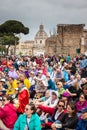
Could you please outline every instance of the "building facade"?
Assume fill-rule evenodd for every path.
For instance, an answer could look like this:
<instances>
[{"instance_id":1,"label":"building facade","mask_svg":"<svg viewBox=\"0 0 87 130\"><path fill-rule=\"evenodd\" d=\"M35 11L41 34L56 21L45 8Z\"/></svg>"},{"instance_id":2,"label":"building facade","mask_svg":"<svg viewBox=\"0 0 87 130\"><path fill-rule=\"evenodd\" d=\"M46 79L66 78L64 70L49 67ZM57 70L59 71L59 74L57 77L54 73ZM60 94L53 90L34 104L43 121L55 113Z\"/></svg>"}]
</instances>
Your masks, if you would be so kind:
<instances>
[{"instance_id":1,"label":"building facade","mask_svg":"<svg viewBox=\"0 0 87 130\"><path fill-rule=\"evenodd\" d=\"M41 25L39 26L39 30L36 34L34 40L28 40L24 42L23 42L21 38L20 38L18 46L17 44L16 47L12 46L10 48L9 54L14 54L14 50L15 52L15 54L18 55L27 55L32 56L33 55L34 56L42 54L44 55L45 51L45 41L48 37L47 33L44 31L44 27L45 26Z\"/></svg>"},{"instance_id":2,"label":"building facade","mask_svg":"<svg viewBox=\"0 0 87 130\"><path fill-rule=\"evenodd\" d=\"M77 54L77 51L75 50L79 49L81 50L81 54L82 53L85 51L81 48L85 46L82 45L82 38L84 38L85 45L86 43L85 38L86 40L86 34L87 34L85 31L85 37L84 34L84 26L86 25L82 24L60 24L58 25L57 26L57 34L54 36L52 36L46 40L45 46L46 46L45 54L49 54L52 55L56 54L57 55L61 54L65 55L69 54L73 56Z\"/></svg>"},{"instance_id":3,"label":"building facade","mask_svg":"<svg viewBox=\"0 0 87 130\"><path fill-rule=\"evenodd\" d=\"M33 55L38 55L43 54L44 56L45 50L45 42L48 37L47 33L44 31L44 26L42 25L39 26L39 31L36 33L34 41L33 50Z\"/></svg>"}]
</instances>

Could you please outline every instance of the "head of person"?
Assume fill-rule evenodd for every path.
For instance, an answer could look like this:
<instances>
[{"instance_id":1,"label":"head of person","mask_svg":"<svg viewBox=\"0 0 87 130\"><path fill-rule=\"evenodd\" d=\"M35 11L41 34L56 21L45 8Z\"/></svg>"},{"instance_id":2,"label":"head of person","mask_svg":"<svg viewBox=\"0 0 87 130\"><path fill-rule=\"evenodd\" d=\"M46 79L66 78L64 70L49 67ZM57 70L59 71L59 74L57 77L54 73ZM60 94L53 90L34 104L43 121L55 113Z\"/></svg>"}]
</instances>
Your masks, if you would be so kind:
<instances>
[{"instance_id":1,"label":"head of person","mask_svg":"<svg viewBox=\"0 0 87 130\"><path fill-rule=\"evenodd\" d=\"M87 97L87 85L86 83L83 87L83 91L84 95L86 95Z\"/></svg>"},{"instance_id":2,"label":"head of person","mask_svg":"<svg viewBox=\"0 0 87 130\"><path fill-rule=\"evenodd\" d=\"M72 81L74 80L74 76L72 74L70 77L71 82Z\"/></svg>"},{"instance_id":3,"label":"head of person","mask_svg":"<svg viewBox=\"0 0 87 130\"><path fill-rule=\"evenodd\" d=\"M84 93L81 93L79 97L79 101L82 103L84 103L86 100Z\"/></svg>"},{"instance_id":4,"label":"head of person","mask_svg":"<svg viewBox=\"0 0 87 130\"><path fill-rule=\"evenodd\" d=\"M19 90L22 88L23 88L24 82L21 80L20 80L17 82Z\"/></svg>"},{"instance_id":5,"label":"head of person","mask_svg":"<svg viewBox=\"0 0 87 130\"><path fill-rule=\"evenodd\" d=\"M6 82L6 81L4 78L0 80L0 81L3 86Z\"/></svg>"},{"instance_id":6,"label":"head of person","mask_svg":"<svg viewBox=\"0 0 87 130\"><path fill-rule=\"evenodd\" d=\"M63 83L59 81L57 81L56 84L57 88L60 89L63 87Z\"/></svg>"},{"instance_id":7,"label":"head of person","mask_svg":"<svg viewBox=\"0 0 87 130\"><path fill-rule=\"evenodd\" d=\"M65 100L63 101L68 102L70 98L70 94L68 92L64 92L62 95L62 100Z\"/></svg>"},{"instance_id":8,"label":"head of person","mask_svg":"<svg viewBox=\"0 0 87 130\"><path fill-rule=\"evenodd\" d=\"M9 80L10 83L12 84L14 80L14 78L10 77Z\"/></svg>"},{"instance_id":9,"label":"head of person","mask_svg":"<svg viewBox=\"0 0 87 130\"><path fill-rule=\"evenodd\" d=\"M70 116L74 117L75 116L77 111L76 112L76 107L74 102L69 102L67 106L67 112Z\"/></svg>"},{"instance_id":10,"label":"head of person","mask_svg":"<svg viewBox=\"0 0 87 130\"><path fill-rule=\"evenodd\" d=\"M36 109L35 105L31 103L32 104L27 104L24 111L26 112L24 113L28 116L27 117L31 116L31 115L36 113Z\"/></svg>"},{"instance_id":11,"label":"head of person","mask_svg":"<svg viewBox=\"0 0 87 130\"><path fill-rule=\"evenodd\" d=\"M58 97L58 95L56 91L53 91L52 94L52 100L56 100Z\"/></svg>"},{"instance_id":12,"label":"head of person","mask_svg":"<svg viewBox=\"0 0 87 130\"><path fill-rule=\"evenodd\" d=\"M60 74L61 72L61 70L59 69L57 69L57 73Z\"/></svg>"},{"instance_id":13,"label":"head of person","mask_svg":"<svg viewBox=\"0 0 87 130\"><path fill-rule=\"evenodd\" d=\"M41 70L38 71L38 76L41 77L43 73L43 71Z\"/></svg>"},{"instance_id":14,"label":"head of person","mask_svg":"<svg viewBox=\"0 0 87 130\"><path fill-rule=\"evenodd\" d=\"M81 119L86 120L87 122L87 116L84 115L87 115L87 107L86 107L82 109L81 112Z\"/></svg>"},{"instance_id":15,"label":"head of person","mask_svg":"<svg viewBox=\"0 0 87 130\"><path fill-rule=\"evenodd\" d=\"M25 77L26 78L25 74L21 74L20 76L20 80L24 81Z\"/></svg>"},{"instance_id":16,"label":"head of person","mask_svg":"<svg viewBox=\"0 0 87 130\"><path fill-rule=\"evenodd\" d=\"M30 77L34 77L35 75L34 76L34 71L31 71L30 73Z\"/></svg>"},{"instance_id":17,"label":"head of person","mask_svg":"<svg viewBox=\"0 0 87 130\"><path fill-rule=\"evenodd\" d=\"M86 78L82 78L81 80L82 82L82 86L86 84L87 82Z\"/></svg>"},{"instance_id":18,"label":"head of person","mask_svg":"<svg viewBox=\"0 0 87 130\"><path fill-rule=\"evenodd\" d=\"M70 67L72 67L72 62L69 62L68 65Z\"/></svg>"},{"instance_id":19,"label":"head of person","mask_svg":"<svg viewBox=\"0 0 87 130\"><path fill-rule=\"evenodd\" d=\"M77 80L81 80L81 75L77 74L76 77Z\"/></svg>"},{"instance_id":20,"label":"head of person","mask_svg":"<svg viewBox=\"0 0 87 130\"><path fill-rule=\"evenodd\" d=\"M9 66L9 71L13 72L15 70L14 67L15 66Z\"/></svg>"},{"instance_id":21,"label":"head of person","mask_svg":"<svg viewBox=\"0 0 87 130\"><path fill-rule=\"evenodd\" d=\"M59 112L63 111L65 106L65 101L61 99L58 101L57 107Z\"/></svg>"},{"instance_id":22,"label":"head of person","mask_svg":"<svg viewBox=\"0 0 87 130\"><path fill-rule=\"evenodd\" d=\"M50 74L48 74L46 76L48 82L50 79Z\"/></svg>"},{"instance_id":23,"label":"head of person","mask_svg":"<svg viewBox=\"0 0 87 130\"><path fill-rule=\"evenodd\" d=\"M59 80L63 83L61 84L66 84L66 83L65 79L64 79Z\"/></svg>"},{"instance_id":24,"label":"head of person","mask_svg":"<svg viewBox=\"0 0 87 130\"><path fill-rule=\"evenodd\" d=\"M78 90L80 88L79 81L78 83L77 81L73 83L72 86Z\"/></svg>"},{"instance_id":25,"label":"head of person","mask_svg":"<svg viewBox=\"0 0 87 130\"><path fill-rule=\"evenodd\" d=\"M2 104L4 105L9 103L13 103L13 101L12 97L8 95L4 95L2 98Z\"/></svg>"},{"instance_id":26,"label":"head of person","mask_svg":"<svg viewBox=\"0 0 87 130\"><path fill-rule=\"evenodd\" d=\"M48 98L50 97L50 90L47 90L45 93L45 97Z\"/></svg>"}]
</instances>

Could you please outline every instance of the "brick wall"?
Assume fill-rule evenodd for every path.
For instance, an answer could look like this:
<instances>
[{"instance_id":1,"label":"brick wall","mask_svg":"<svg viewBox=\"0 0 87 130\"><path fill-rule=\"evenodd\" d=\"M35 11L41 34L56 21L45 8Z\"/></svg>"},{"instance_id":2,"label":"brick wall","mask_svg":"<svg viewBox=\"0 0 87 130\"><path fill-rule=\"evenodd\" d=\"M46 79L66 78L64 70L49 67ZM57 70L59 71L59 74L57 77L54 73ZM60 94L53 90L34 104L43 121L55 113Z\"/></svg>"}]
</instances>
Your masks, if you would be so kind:
<instances>
[{"instance_id":1,"label":"brick wall","mask_svg":"<svg viewBox=\"0 0 87 130\"><path fill-rule=\"evenodd\" d=\"M73 56L74 55L76 55L76 48L80 48L81 47L80 43L81 45L81 38L83 35L83 29L85 25L83 24L76 24L78 25L70 24L60 24L58 25L57 26L57 34L56 36L52 36L46 40L46 44L44 45L46 45L45 49L46 47L45 52L46 54L50 53L51 55L54 54L60 54L67 55L68 53Z\"/></svg>"}]
</instances>

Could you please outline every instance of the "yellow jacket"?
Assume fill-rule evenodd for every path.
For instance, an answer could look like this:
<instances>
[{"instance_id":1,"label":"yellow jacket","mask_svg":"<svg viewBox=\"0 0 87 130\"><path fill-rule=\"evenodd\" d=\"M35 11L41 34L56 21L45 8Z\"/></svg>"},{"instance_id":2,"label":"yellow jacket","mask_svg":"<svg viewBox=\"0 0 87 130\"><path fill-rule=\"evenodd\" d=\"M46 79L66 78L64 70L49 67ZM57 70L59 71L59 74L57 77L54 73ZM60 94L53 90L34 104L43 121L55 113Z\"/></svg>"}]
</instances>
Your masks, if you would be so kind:
<instances>
[{"instance_id":1,"label":"yellow jacket","mask_svg":"<svg viewBox=\"0 0 87 130\"><path fill-rule=\"evenodd\" d=\"M18 87L17 82L17 80L14 80L12 84L12 86L9 82L8 85L8 89L6 93L6 94L11 95L13 95L15 92L15 88L17 88Z\"/></svg>"},{"instance_id":2,"label":"yellow jacket","mask_svg":"<svg viewBox=\"0 0 87 130\"><path fill-rule=\"evenodd\" d=\"M25 79L24 80L24 84L27 88L29 91L30 87L30 82L27 78Z\"/></svg>"}]
</instances>

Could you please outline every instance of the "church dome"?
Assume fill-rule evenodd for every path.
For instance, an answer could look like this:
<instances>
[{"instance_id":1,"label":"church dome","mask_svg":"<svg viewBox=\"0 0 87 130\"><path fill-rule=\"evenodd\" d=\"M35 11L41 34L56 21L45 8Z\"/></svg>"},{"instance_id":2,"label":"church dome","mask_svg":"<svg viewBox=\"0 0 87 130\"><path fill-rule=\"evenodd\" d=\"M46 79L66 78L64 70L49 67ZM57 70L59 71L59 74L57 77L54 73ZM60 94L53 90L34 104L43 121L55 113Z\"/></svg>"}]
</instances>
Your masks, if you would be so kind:
<instances>
[{"instance_id":1,"label":"church dome","mask_svg":"<svg viewBox=\"0 0 87 130\"><path fill-rule=\"evenodd\" d=\"M46 39L48 36L46 32L44 30L44 26L42 25L39 26L39 31L37 32L35 36L35 40L40 39Z\"/></svg>"}]
</instances>

